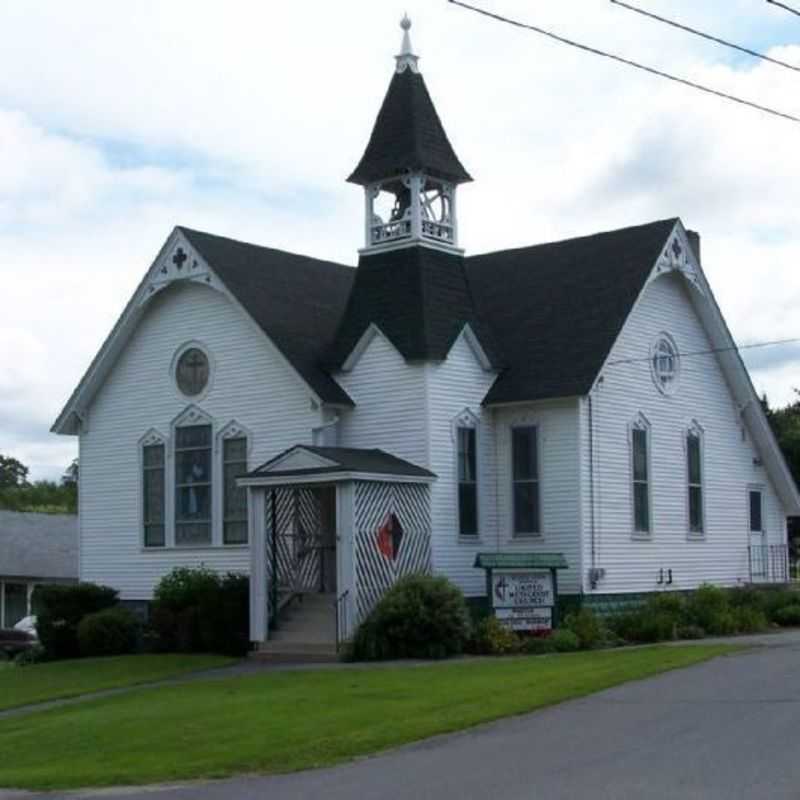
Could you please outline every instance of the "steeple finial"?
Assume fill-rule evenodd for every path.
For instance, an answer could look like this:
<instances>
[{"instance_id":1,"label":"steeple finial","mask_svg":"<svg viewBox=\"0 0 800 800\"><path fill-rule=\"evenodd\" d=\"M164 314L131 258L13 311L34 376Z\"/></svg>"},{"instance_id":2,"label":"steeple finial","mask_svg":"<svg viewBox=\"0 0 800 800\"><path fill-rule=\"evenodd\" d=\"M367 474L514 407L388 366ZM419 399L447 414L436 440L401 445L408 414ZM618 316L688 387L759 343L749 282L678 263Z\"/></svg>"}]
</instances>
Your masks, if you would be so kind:
<instances>
[{"instance_id":1,"label":"steeple finial","mask_svg":"<svg viewBox=\"0 0 800 800\"><path fill-rule=\"evenodd\" d=\"M399 25L404 30L400 54L396 56L396 72L403 73L408 67L413 73L418 73L418 56L413 53L409 32L412 24L410 18L405 13Z\"/></svg>"}]
</instances>

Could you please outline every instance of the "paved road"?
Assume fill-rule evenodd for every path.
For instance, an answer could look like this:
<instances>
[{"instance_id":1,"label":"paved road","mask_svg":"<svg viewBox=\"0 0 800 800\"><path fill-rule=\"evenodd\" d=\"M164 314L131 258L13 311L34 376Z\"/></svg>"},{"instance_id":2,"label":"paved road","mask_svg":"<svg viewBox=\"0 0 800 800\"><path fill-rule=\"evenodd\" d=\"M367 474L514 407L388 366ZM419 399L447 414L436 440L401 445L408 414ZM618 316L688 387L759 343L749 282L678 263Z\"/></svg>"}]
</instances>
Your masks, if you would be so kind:
<instances>
[{"instance_id":1,"label":"paved road","mask_svg":"<svg viewBox=\"0 0 800 800\"><path fill-rule=\"evenodd\" d=\"M800 798L800 640L794 635L762 648L620 687L536 713L442 737L340 767L283 776L242 778L220 782L113 792L127 800L358 800L438 800L500 797L504 800L573 799L605 800L699 798L705 800L750 798L777 800ZM107 793L81 793L69 797L98 797Z\"/></svg>"}]
</instances>

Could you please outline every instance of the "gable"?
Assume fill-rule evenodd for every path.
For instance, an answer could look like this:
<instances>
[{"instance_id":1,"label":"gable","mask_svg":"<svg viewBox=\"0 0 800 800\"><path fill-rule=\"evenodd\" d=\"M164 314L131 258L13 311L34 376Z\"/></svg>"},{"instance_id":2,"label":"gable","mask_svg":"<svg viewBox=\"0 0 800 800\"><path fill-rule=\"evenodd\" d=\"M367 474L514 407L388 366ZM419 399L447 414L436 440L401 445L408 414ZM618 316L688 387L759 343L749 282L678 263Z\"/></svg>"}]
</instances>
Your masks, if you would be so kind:
<instances>
[{"instance_id":1,"label":"gable","mask_svg":"<svg viewBox=\"0 0 800 800\"><path fill-rule=\"evenodd\" d=\"M56 433L77 434L87 409L154 300L170 287L194 284L213 289L225 296L251 324L253 336L260 337L309 390L316 401L352 405L344 390L319 366L319 350L331 337L350 285L352 269L183 229L176 227L168 238L51 429Z\"/></svg>"}]
</instances>

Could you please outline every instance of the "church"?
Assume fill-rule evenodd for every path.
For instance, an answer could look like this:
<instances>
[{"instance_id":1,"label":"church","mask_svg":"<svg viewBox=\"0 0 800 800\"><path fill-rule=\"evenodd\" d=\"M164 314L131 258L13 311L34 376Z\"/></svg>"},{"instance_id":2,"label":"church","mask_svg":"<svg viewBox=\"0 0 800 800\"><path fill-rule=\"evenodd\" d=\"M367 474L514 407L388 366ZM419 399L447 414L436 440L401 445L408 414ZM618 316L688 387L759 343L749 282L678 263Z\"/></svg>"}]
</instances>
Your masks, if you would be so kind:
<instances>
[{"instance_id":1,"label":"church","mask_svg":"<svg viewBox=\"0 0 800 800\"><path fill-rule=\"evenodd\" d=\"M558 565L558 592L599 605L650 592L787 580L787 516L800 514L800 497L701 266L700 238L676 218L516 249L468 256L459 246L457 188L472 179L451 145L413 53L405 18L401 51L363 156L347 180L364 191L364 242L356 268L181 227L172 231L52 428L80 439L80 579L115 586L126 603L146 605L158 581L176 565L250 574L250 639L264 649L288 640L322 647L346 639L400 575L423 571L447 576L475 603L486 602L487 584L479 556L496 553L532 565Z\"/></svg>"}]
</instances>

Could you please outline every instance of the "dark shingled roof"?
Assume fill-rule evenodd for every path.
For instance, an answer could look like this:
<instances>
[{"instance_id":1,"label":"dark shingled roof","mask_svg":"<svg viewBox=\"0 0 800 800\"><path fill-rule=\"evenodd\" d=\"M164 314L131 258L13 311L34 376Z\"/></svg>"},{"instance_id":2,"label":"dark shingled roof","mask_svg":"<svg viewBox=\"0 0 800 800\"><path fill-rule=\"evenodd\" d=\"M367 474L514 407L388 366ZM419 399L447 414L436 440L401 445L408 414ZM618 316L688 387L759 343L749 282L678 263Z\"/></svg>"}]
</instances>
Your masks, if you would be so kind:
<instances>
[{"instance_id":1,"label":"dark shingled roof","mask_svg":"<svg viewBox=\"0 0 800 800\"><path fill-rule=\"evenodd\" d=\"M382 331L407 360L443 360L465 325L469 323L493 365L500 366L502 361L490 328L477 314L466 276L463 256L422 246L416 246L386 252L363 255L360 260L352 292L327 360L333 369L341 366L372 322Z\"/></svg>"},{"instance_id":2,"label":"dark shingled roof","mask_svg":"<svg viewBox=\"0 0 800 800\"><path fill-rule=\"evenodd\" d=\"M368 449L295 445L250 473L247 477L256 477L268 475L273 477L347 472L411 477L432 478L437 477L432 472L379 449ZM335 466L317 467L288 470L270 470L270 466L295 449L302 449L334 462Z\"/></svg>"},{"instance_id":3,"label":"dark shingled roof","mask_svg":"<svg viewBox=\"0 0 800 800\"><path fill-rule=\"evenodd\" d=\"M28 513L0 510L0 577L35 578L49 580L78 580L78 516L74 515Z\"/></svg>"},{"instance_id":4,"label":"dark shingled roof","mask_svg":"<svg viewBox=\"0 0 800 800\"><path fill-rule=\"evenodd\" d=\"M324 402L352 405L352 400L321 366L322 351L331 342L354 279L355 270L347 266L246 243L181 227L180 229L282 353Z\"/></svg>"},{"instance_id":5,"label":"dark shingled roof","mask_svg":"<svg viewBox=\"0 0 800 800\"><path fill-rule=\"evenodd\" d=\"M472 180L457 157L448 139L421 75L407 68L404 72L394 74L379 113L364 155L348 181L364 185L402 174L407 170L422 170L435 177L459 183Z\"/></svg>"},{"instance_id":6,"label":"dark shingled roof","mask_svg":"<svg viewBox=\"0 0 800 800\"><path fill-rule=\"evenodd\" d=\"M507 366L484 399L485 404L584 395L589 391L678 219L673 218L635 227L531 247L479 255L466 259L466 270L479 315L490 322L502 350Z\"/></svg>"}]
</instances>

